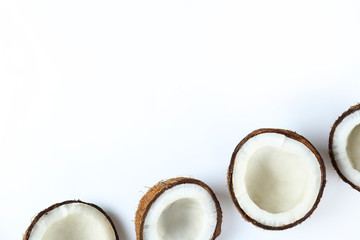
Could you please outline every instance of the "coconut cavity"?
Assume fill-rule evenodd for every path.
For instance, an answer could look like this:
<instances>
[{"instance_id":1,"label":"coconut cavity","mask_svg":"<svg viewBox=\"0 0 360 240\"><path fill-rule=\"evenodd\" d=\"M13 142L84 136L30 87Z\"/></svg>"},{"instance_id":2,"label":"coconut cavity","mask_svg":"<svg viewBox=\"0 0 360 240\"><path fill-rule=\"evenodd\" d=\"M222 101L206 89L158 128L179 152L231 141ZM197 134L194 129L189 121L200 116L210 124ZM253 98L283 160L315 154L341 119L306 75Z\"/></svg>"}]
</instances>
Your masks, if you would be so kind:
<instances>
[{"instance_id":1,"label":"coconut cavity","mask_svg":"<svg viewBox=\"0 0 360 240\"><path fill-rule=\"evenodd\" d=\"M233 201L242 215L248 220L254 224L266 229L279 230L291 227L305 220L313 211L316 207L321 197L325 183L325 167L320 155L315 149L305 138L291 131L279 129L260 129L253 132L243 139L236 148L233 154L229 168L228 177L229 190Z\"/></svg>"},{"instance_id":2,"label":"coconut cavity","mask_svg":"<svg viewBox=\"0 0 360 240\"><path fill-rule=\"evenodd\" d=\"M209 187L202 182L198 180L190 178L176 178L161 182L156 185L149 190L140 201L135 220L136 231L138 240L202 240L215 239L220 233L222 215L219 203L215 195Z\"/></svg>"},{"instance_id":3,"label":"coconut cavity","mask_svg":"<svg viewBox=\"0 0 360 240\"><path fill-rule=\"evenodd\" d=\"M58 204L56 204L45 210L38 215L30 226L24 237L25 240L64 240L62 239L71 240L117 240L117 234L109 217L97 206L78 201L69 201Z\"/></svg>"},{"instance_id":4,"label":"coconut cavity","mask_svg":"<svg viewBox=\"0 0 360 240\"><path fill-rule=\"evenodd\" d=\"M168 205L161 214L157 223L157 232L161 239L161 240L170 239L182 239L183 236L189 236L189 238L193 237L195 240L201 233L203 228L206 221L204 218L206 215L203 208L200 203L196 199L187 198L176 201Z\"/></svg>"},{"instance_id":5,"label":"coconut cavity","mask_svg":"<svg viewBox=\"0 0 360 240\"><path fill-rule=\"evenodd\" d=\"M252 156L250 157L245 176L245 185L250 198L258 207L270 213L279 213L288 211L292 209L302 201L306 192L309 188L308 183L309 183L308 179L312 177L308 173L309 168L300 156L284 150L280 148L266 146L256 150Z\"/></svg>"},{"instance_id":6,"label":"coconut cavity","mask_svg":"<svg viewBox=\"0 0 360 240\"><path fill-rule=\"evenodd\" d=\"M354 127L350 133L349 138L348 136L346 150L351 163L354 169L355 169L358 171L360 171L360 124Z\"/></svg>"},{"instance_id":7,"label":"coconut cavity","mask_svg":"<svg viewBox=\"0 0 360 240\"><path fill-rule=\"evenodd\" d=\"M333 164L336 170L340 176L344 181L348 183L354 188L360 191L360 122L360 104L352 107L341 115L335 122L330 133L329 142L329 153Z\"/></svg>"}]
</instances>

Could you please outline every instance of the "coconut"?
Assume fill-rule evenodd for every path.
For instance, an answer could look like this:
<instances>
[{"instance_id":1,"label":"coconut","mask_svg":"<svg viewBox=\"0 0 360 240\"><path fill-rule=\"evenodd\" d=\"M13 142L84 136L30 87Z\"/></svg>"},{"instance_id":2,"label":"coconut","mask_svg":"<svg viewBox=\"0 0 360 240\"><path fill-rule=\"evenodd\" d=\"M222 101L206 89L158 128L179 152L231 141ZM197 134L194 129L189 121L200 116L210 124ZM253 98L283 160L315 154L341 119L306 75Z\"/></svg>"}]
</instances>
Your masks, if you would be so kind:
<instances>
[{"instance_id":1,"label":"coconut","mask_svg":"<svg viewBox=\"0 0 360 240\"><path fill-rule=\"evenodd\" d=\"M352 186L356 190L360 191L360 104L351 107L340 116L334 123L330 133L329 140L329 154L333 165L339 175L344 181Z\"/></svg>"},{"instance_id":2,"label":"coconut","mask_svg":"<svg viewBox=\"0 0 360 240\"><path fill-rule=\"evenodd\" d=\"M99 207L94 204L73 200L75 201L67 201L55 204L44 210L37 215L31 223L23 237L23 240L64 240L62 239L71 240L119 240L114 224L108 215Z\"/></svg>"},{"instance_id":3,"label":"coconut","mask_svg":"<svg viewBox=\"0 0 360 240\"><path fill-rule=\"evenodd\" d=\"M213 191L206 184L199 180L191 178L181 178L175 178L160 182L148 190L148 191L141 199L136 213L135 224L137 240L205 240L214 239L221 233L222 212L218 201Z\"/></svg>"},{"instance_id":4,"label":"coconut","mask_svg":"<svg viewBox=\"0 0 360 240\"><path fill-rule=\"evenodd\" d=\"M228 171L228 187L233 202L238 210L246 220L262 228L270 230L281 230L290 228L302 222L310 216L316 208L320 200L326 183L325 174L325 165L320 155L311 143L302 136L292 131L280 129L258 129L249 134L238 144L233 153Z\"/></svg>"}]
</instances>

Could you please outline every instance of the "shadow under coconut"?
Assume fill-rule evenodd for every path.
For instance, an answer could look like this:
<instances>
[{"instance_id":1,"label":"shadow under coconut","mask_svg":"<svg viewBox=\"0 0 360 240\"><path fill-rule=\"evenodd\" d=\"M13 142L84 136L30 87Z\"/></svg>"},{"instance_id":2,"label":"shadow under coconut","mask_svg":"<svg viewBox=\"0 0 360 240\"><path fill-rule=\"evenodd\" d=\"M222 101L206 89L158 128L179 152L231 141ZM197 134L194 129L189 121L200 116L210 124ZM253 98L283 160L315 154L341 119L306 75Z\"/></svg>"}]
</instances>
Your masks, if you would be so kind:
<instances>
[{"instance_id":1,"label":"shadow under coconut","mask_svg":"<svg viewBox=\"0 0 360 240\"><path fill-rule=\"evenodd\" d=\"M121 220L120 219L116 213L115 215L112 211L106 210L106 212L109 216L113 222L115 226L115 228L118 234L119 240L130 240L130 238L127 232L126 232Z\"/></svg>"},{"instance_id":2,"label":"shadow under coconut","mask_svg":"<svg viewBox=\"0 0 360 240\"><path fill-rule=\"evenodd\" d=\"M329 142L329 135L331 128L331 127L328 128L324 130L314 131L310 129L303 126L302 126L298 129L296 129L298 133L305 137L316 149L320 154L324 162L326 169L326 178L328 179L329 177L333 178L337 178L339 177L332 164L331 161L329 154L329 150L328 146Z\"/></svg>"},{"instance_id":3,"label":"shadow under coconut","mask_svg":"<svg viewBox=\"0 0 360 240\"><path fill-rule=\"evenodd\" d=\"M341 179L332 164L329 154L329 150L328 145L329 141L327 132L323 133L311 132L305 129L305 130L300 132L310 141L320 154L324 162L326 169L326 183L323 195L317 208L314 213L311 217L319 219L319 229L323 227L323 222L330 218L335 218L342 213L342 207L339 200L339 194L341 195L346 192L339 192L338 186L343 184L346 185ZM325 206L331 206L332 211L327 211Z\"/></svg>"},{"instance_id":4,"label":"shadow under coconut","mask_svg":"<svg viewBox=\"0 0 360 240\"><path fill-rule=\"evenodd\" d=\"M219 239L231 239L233 236L233 230L239 228L239 226L235 226L234 223L236 223L235 217L239 214L232 201L230 197L230 196L227 185L221 185L211 184L211 181L210 183L211 189L212 189L216 196L220 204L222 211L223 215L223 219L221 227L221 233L218 238Z\"/></svg>"},{"instance_id":5,"label":"shadow under coconut","mask_svg":"<svg viewBox=\"0 0 360 240\"><path fill-rule=\"evenodd\" d=\"M332 179L333 177L337 178L338 176L338 175L333 166L328 152L329 152L328 145L328 139L323 139L317 138L319 139L313 138L311 138L311 135L308 139L314 146L320 154L324 162L326 169L326 175L327 179L328 179L330 175Z\"/></svg>"}]
</instances>

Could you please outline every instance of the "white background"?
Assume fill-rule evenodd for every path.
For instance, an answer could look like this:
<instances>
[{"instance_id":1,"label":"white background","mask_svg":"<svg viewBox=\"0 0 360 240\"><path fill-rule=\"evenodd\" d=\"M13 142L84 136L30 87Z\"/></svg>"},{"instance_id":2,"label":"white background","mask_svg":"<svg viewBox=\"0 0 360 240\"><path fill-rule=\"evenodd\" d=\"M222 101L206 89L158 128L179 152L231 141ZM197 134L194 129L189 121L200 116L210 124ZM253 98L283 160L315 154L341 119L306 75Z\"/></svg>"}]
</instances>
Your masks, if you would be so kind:
<instances>
[{"instance_id":1,"label":"white background","mask_svg":"<svg viewBox=\"0 0 360 240\"><path fill-rule=\"evenodd\" d=\"M214 191L220 200L224 216L220 240L253 239L353 239L359 234L360 194L340 180L330 163L327 153L328 133L337 116L360 100L360 2L341 0L243 0L239 1L191 0L133 0L129 1L101 0L86 1L76 0L53 1L41 0L0 0L0 240L19 240L32 219L38 212L54 203L71 199L79 199L97 204L109 213L114 220L121 240L135 240L134 220L138 202L148 187L163 179L180 176L189 176L204 180ZM233 149L246 134L260 127L274 127L294 130L308 138L322 154L327 167L328 182L320 205L311 218L295 228L278 232L265 231L244 221L231 202L226 185L226 173Z\"/></svg>"}]
</instances>

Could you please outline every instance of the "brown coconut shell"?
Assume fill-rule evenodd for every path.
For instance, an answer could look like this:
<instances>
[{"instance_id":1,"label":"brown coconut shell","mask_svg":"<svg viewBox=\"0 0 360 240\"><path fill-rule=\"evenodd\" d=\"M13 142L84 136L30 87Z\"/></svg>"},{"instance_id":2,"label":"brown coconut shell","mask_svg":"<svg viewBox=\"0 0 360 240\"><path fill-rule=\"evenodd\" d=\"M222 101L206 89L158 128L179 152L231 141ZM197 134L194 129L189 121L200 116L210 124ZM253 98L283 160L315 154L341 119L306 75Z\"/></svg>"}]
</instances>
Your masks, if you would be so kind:
<instances>
[{"instance_id":1,"label":"brown coconut shell","mask_svg":"<svg viewBox=\"0 0 360 240\"><path fill-rule=\"evenodd\" d=\"M230 194L232 200L238 210L246 221L250 222L256 226L260 227L267 230L282 230L286 229L291 228L301 223L309 217L314 211L317 207L323 194L326 182L326 169L322 158L319 152L315 148L307 139L300 135L295 132L289 130L268 128L263 128L254 131L247 135L236 147L232 155L230 165L229 164L227 179L228 183L228 187ZM238 202L234 192L233 183L233 174L236 155L243 145L251 138L262 133L276 133L284 135L289 138L293 139L302 143L312 151L316 157L320 166L321 174L321 183L318 195L315 202L313 206L310 210L305 216L298 220L292 223L286 225L280 226L271 226L265 225L257 221L249 216L241 207Z\"/></svg>"},{"instance_id":2,"label":"brown coconut shell","mask_svg":"<svg viewBox=\"0 0 360 240\"><path fill-rule=\"evenodd\" d=\"M195 184L200 186L206 190L210 194L212 198L215 203L217 212L217 224L211 240L215 239L220 235L221 231L222 216L222 212L219 201L217 200L216 196L209 186L208 186L203 182L199 180L191 178L180 177L178 178L173 178L165 181L161 181L148 190L148 191L142 198L139 203L135 219L135 227L137 240L143 240L143 234L145 219L150 209L155 201L166 191L178 185L183 184Z\"/></svg>"},{"instance_id":3,"label":"brown coconut shell","mask_svg":"<svg viewBox=\"0 0 360 240\"><path fill-rule=\"evenodd\" d=\"M347 183L352 187L358 191L360 191L360 186L358 186L353 183L348 179L345 176L340 170L337 164L333 150L333 139L335 131L338 125L347 117L351 114L355 112L360 110L360 104L359 104L352 106L340 116L338 118L334 123L331 129L329 136L329 155L331 159L332 164L338 174L343 181Z\"/></svg>"},{"instance_id":4,"label":"brown coconut shell","mask_svg":"<svg viewBox=\"0 0 360 240\"><path fill-rule=\"evenodd\" d=\"M27 229L23 237L23 240L28 240L30 237L33 228L40 219L43 216L47 214L54 209L59 207L63 205L76 203L80 203L88 205L96 209L102 213L104 215L111 225L113 229L116 240L119 240L118 234L116 230L115 226L113 222L107 213L102 209L98 206L94 204L85 202L78 200L69 200L67 201L66 201L54 204L37 214L35 218L33 220L30 225Z\"/></svg>"}]
</instances>

